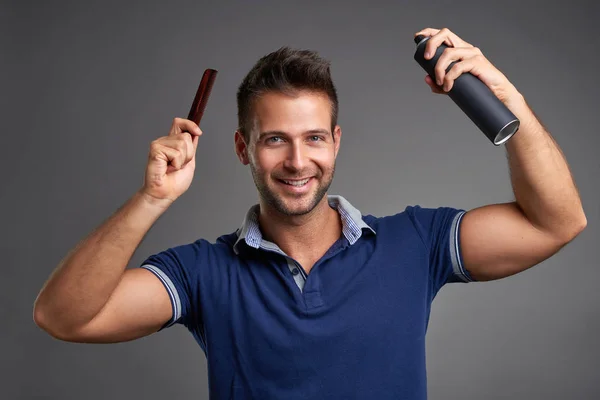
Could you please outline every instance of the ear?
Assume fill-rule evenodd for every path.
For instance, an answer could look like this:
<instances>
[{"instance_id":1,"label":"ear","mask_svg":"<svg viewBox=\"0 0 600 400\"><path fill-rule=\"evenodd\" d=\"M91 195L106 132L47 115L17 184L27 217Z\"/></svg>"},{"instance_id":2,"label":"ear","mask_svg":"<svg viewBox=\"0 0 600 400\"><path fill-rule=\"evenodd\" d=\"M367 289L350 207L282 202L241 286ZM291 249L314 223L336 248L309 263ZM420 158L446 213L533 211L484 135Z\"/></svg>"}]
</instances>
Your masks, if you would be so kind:
<instances>
[{"instance_id":1,"label":"ear","mask_svg":"<svg viewBox=\"0 0 600 400\"><path fill-rule=\"evenodd\" d=\"M238 130L236 130L234 137L235 151L240 161L244 166L249 164L247 145L245 142L243 134Z\"/></svg>"},{"instance_id":2,"label":"ear","mask_svg":"<svg viewBox=\"0 0 600 400\"><path fill-rule=\"evenodd\" d=\"M339 151L342 133L341 127L338 125L337 124L333 132L333 136L335 141L335 145L334 152L336 158Z\"/></svg>"}]
</instances>

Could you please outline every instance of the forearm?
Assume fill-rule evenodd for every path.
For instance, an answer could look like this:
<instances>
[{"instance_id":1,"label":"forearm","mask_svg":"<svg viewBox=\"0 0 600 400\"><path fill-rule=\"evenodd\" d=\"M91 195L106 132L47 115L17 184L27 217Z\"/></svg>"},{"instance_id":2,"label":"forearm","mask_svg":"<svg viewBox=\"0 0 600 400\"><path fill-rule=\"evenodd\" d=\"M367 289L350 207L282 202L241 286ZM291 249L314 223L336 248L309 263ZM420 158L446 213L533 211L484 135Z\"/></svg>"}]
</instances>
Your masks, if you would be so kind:
<instances>
[{"instance_id":1,"label":"forearm","mask_svg":"<svg viewBox=\"0 0 600 400\"><path fill-rule=\"evenodd\" d=\"M558 145L536 117L521 95L515 95L512 103L508 105L521 122L519 130L506 144L513 189L516 201L525 215L533 225L566 240L570 240L582 230L586 223L581 201L566 160Z\"/></svg>"},{"instance_id":2,"label":"forearm","mask_svg":"<svg viewBox=\"0 0 600 400\"><path fill-rule=\"evenodd\" d=\"M80 326L90 321L103 307L118 284L134 252L153 224L168 207L167 204L154 203L138 191L107 220L84 239L63 259L45 284L35 302L34 315L37 324L53 329L66 330Z\"/></svg>"}]
</instances>

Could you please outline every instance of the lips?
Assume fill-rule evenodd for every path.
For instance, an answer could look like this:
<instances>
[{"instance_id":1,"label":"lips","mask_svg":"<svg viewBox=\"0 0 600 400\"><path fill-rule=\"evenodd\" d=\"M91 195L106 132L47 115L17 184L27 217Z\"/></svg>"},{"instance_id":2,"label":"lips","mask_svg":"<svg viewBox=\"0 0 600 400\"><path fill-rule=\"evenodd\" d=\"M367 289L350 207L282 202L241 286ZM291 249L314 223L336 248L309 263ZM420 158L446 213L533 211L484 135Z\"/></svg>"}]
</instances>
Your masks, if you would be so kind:
<instances>
[{"instance_id":1,"label":"lips","mask_svg":"<svg viewBox=\"0 0 600 400\"><path fill-rule=\"evenodd\" d=\"M310 180L310 178L306 178L304 179L297 179L291 180L281 179L279 180L286 184L298 187L303 186Z\"/></svg>"},{"instance_id":2,"label":"lips","mask_svg":"<svg viewBox=\"0 0 600 400\"><path fill-rule=\"evenodd\" d=\"M314 177L311 176L306 178L298 179L285 179L277 178L276 180L285 188L289 191L296 193L300 193L306 191L312 183Z\"/></svg>"}]
</instances>

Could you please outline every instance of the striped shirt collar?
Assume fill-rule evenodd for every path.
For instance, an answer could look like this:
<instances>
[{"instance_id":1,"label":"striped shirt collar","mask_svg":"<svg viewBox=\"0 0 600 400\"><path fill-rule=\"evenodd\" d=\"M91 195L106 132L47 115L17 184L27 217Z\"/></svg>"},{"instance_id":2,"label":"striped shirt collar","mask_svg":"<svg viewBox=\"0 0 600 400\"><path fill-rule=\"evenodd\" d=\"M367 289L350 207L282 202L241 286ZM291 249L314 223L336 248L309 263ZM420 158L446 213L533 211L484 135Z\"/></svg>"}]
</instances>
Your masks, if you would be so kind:
<instances>
[{"instance_id":1,"label":"striped shirt collar","mask_svg":"<svg viewBox=\"0 0 600 400\"><path fill-rule=\"evenodd\" d=\"M328 195L328 202L331 207L337 210L340 215L342 224L342 231L351 246L362 236L362 230L367 229L375 235L375 231L367 224L363 221L361 212L349 203L344 197L337 195ZM264 244L273 246L273 244L263 239L258 222L259 205L257 204L249 209L245 217L241 227L237 231L238 237L233 247L235 254L239 253L238 245L243 241L249 246L258 249Z\"/></svg>"}]
</instances>

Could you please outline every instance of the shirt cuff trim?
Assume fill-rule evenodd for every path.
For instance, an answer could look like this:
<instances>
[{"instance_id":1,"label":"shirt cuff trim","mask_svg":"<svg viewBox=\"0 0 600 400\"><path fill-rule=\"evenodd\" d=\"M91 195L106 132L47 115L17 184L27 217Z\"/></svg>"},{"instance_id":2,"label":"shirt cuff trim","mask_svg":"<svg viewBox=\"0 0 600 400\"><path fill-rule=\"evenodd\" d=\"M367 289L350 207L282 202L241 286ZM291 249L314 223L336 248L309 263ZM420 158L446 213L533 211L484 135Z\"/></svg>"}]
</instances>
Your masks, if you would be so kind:
<instances>
[{"instance_id":1,"label":"shirt cuff trim","mask_svg":"<svg viewBox=\"0 0 600 400\"><path fill-rule=\"evenodd\" d=\"M161 330L174 324L180 319L181 315L181 303L179 295L177 290L175 286L169 277L161 270L155 266L149 264L145 264L140 267L150 271L156 275L165 287L169 295L171 302L172 306L173 314L172 318L161 328Z\"/></svg>"},{"instance_id":2,"label":"shirt cuff trim","mask_svg":"<svg viewBox=\"0 0 600 400\"><path fill-rule=\"evenodd\" d=\"M449 243L451 260L454 273L458 278L465 282L472 282L473 280L469 273L464 267L462 263L462 257L460 251L459 232L459 228L462 217L467 213L464 211L460 211L454 218L451 226L450 233L450 239Z\"/></svg>"}]
</instances>

